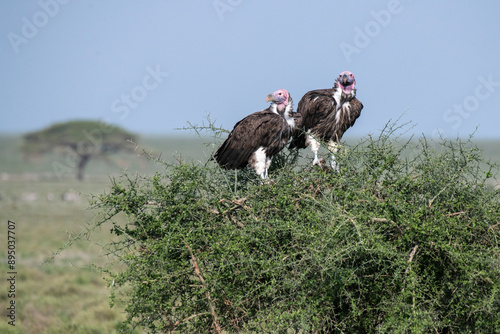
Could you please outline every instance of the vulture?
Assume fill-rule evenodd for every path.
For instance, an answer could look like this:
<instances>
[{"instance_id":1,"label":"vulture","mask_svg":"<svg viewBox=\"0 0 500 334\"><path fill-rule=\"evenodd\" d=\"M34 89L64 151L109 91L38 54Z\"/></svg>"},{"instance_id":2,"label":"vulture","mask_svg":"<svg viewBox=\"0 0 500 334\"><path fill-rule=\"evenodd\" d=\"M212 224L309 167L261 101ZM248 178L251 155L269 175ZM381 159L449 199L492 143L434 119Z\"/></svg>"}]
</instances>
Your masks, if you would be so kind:
<instances>
[{"instance_id":1,"label":"vulture","mask_svg":"<svg viewBox=\"0 0 500 334\"><path fill-rule=\"evenodd\" d=\"M309 146L314 154L313 165L320 164L318 157L318 151L320 147L320 141L328 142L328 148L332 155L331 167L335 170L339 170L335 160L335 156L339 147L339 142L346 130L353 126L356 120L360 115L363 105L355 96L356 92L355 86L356 82L353 73L344 70L336 79L333 87L329 89L323 89L313 90L306 93L299 102L295 118L296 122L289 148L305 148Z\"/></svg>"},{"instance_id":2,"label":"vulture","mask_svg":"<svg viewBox=\"0 0 500 334\"><path fill-rule=\"evenodd\" d=\"M271 102L270 106L266 109L249 115L237 122L227 138L215 153L214 158L223 168L230 169L242 169L249 164L262 179L268 179L268 172L273 156L279 153L286 145L289 141L294 127L293 104L292 98L285 89L280 89L267 96L266 102Z\"/></svg>"}]
</instances>

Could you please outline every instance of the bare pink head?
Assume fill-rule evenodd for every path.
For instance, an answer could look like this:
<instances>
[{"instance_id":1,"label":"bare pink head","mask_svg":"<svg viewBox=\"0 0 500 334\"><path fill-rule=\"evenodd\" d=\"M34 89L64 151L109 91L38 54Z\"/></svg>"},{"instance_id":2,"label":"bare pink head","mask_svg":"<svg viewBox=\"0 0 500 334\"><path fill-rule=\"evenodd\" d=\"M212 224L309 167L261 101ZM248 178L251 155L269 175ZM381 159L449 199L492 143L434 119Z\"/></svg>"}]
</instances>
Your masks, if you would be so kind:
<instances>
[{"instance_id":1,"label":"bare pink head","mask_svg":"<svg viewBox=\"0 0 500 334\"><path fill-rule=\"evenodd\" d=\"M343 92L347 94L350 94L353 89L354 89L356 81L355 80L354 74L348 71L343 71L345 72L340 73L338 77L337 81Z\"/></svg>"},{"instance_id":2,"label":"bare pink head","mask_svg":"<svg viewBox=\"0 0 500 334\"><path fill-rule=\"evenodd\" d=\"M284 107L288 105L289 101L289 93L284 89L280 89L270 94L266 97L266 102L270 102L271 101L275 102L278 106L279 111L280 110Z\"/></svg>"}]
</instances>

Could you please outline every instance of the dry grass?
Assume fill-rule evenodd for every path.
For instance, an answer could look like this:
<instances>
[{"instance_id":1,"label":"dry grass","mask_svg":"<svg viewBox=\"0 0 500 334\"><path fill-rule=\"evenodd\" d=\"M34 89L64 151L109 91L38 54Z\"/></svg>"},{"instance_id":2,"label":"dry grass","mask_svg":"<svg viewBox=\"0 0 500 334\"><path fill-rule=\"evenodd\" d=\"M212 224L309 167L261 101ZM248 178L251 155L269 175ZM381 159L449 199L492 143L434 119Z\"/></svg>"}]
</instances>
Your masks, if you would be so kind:
<instances>
[{"instance_id":1,"label":"dry grass","mask_svg":"<svg viewBox=\"0 0 500 334\"><path fill-rule=\"evenodd\" d=\"M7 219L16 222L16 270L18 274L16 284L16 327L9 326L5 319L0 324L0 332L5 333L115 333L124 316L120 305L109 309L109 292L101 273L91 269L90 263L105 263L107 260L99 247L85 240L64 251L52 262L43 263L49 256L68 240L70 233L78 233L85 229L87 222L93 219L94 213L85 209L88 202L84 196L78 202L65 202L59 195L72 190L85 194L103 191L107 182L104 178L100 183L79 183L7 181L1 182L0 218L3 227L0 232L0 239L7 240ZM110 239L110 233L105 228L96 234L103 242ZM21 201L21 195L28 192L37 195L34 201ZM5 293L1 293L0 298L1 305L6 305L10 300ZM3 279L0 282L0 291L8 291L7 281ZM54 199L46 199L49 193L55 194ZM4 277L8 269L4 266Z\"/></svg>"}]
</instances>

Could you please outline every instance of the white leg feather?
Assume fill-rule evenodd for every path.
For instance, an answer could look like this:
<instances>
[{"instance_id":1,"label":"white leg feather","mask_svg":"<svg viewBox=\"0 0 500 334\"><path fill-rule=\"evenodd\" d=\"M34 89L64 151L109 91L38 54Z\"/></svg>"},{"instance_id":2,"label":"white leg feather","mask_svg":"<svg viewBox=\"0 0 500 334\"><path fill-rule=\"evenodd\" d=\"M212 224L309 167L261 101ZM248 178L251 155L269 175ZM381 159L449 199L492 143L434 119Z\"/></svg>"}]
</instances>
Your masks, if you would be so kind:
<instances>
[{"instance_id":1,"label":"white leg feather","mask_svg":"<svg viewBox=\"0 0 500 334\"><path fill-rule=\"evenodd\" d=\"M266 157L266 161L265 166L264 176L261 175L263 179L267 179L268 177L268 171L270 167L272 161L272 157Z\"/></svg>"},{"instance_id":2,"label":"white leg feather","mask_svg":"<svg viewBox=\"0 0 500 334\"><path fill-rule=\"evenodd\" d=\"M318 153L320 146L320 144L313 136L309 135L308 136L306 140L306 145L308 145L311 149L314 155L313 165L319 165L320 163L319 159L318 158Z\"/></svg>"},{"instance_id":3,"label":"white leg feather","mask_svg":"<svg viewBox=\"0 0 500 334\"><path fill-rule=\"evenodd\" d=\"M331 165L332 169L337 170L335 171L339 172L339 166L338 166L335 158L335 154L337 153L340 146L339 144L331 140L329 143L328 148L331 153L332 153L331 160L332 158Z\"/></svg>"},{"instance_id":4,"label":"white leg feather","mask_svg":"<svg viewBox=\"0 0 500 334\"><path fill-rule=\"evenodd\" d=\"M255 172L259 175L264 179L268 178L267 177L267 170L266 165L267 159L266 154L264 148L261 147L255 151L252 156L251 160L251 164L252 168L254 168Z\"/></svg>"}]
</instances>

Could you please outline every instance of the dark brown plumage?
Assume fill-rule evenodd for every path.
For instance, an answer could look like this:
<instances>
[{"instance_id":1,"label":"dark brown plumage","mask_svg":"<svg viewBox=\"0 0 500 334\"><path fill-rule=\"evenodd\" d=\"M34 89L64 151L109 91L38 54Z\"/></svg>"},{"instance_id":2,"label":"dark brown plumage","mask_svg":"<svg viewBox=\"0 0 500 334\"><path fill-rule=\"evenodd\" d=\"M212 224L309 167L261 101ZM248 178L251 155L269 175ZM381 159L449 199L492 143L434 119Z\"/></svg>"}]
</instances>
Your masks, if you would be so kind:
<instances>
[{"instance_id":1,"label":"dark brown plumage","mask_svg":"<svg viewBox=\"0 0 500 334\"><path fill-rule=\"evenodd\" d=\"M290 144L289 148L303 148L310 146L315 156L313 164L318 164L319 160L317 154L320 145L318 141L325 141L329 143L329 148L336 154L337 144L348 129L353 126L356 120L360 115L363 106L361 102L355 97L356 89L354 89L355 82L353 74L347 71L341 73L333 88L327 89L320 89L307 92L299 102L297 112L295 123L296 127L293 133L293 138ZM332 167L337 168L334 162L334 156L332 156Z\"/></svg>"},{"instance_id":2,"label":"dark brown plumage","mask_svg":"<svg viewBox=\"0 0 500 334\"><path fill-rule=\"evenodd\" d=\"M267 172L271 162L272 157L281 151L290 139L294 123L292 118L293 102L288 93L284 90L279 90L268 96L268 100L273 101L269 108L252 114L244 118L236 124L228 137L215 153L214 158L221 166L227 169L240 169L250 164L253 169L263 178L267 178Z\"/></svg>"},{"instance_id":3,"label":"dark brown plumage","mask_svg":"<svg viewBox=\"0 0 500 334\"><path fill-rule=\"evenodd\" d=\"M350 100L345 99L344 103L348 101L351 107L346 110L337 110L337 104L333 97L335 87L330 89L322 89L310 91L303 96L298 105L296 128L294 138L290 144L290 149L295 147L302 148L306 148L306 132L309 131L318 138L325 141L333 140L339 141L347 129L354 125L355 121L360 115L363 104L355 97Z\"/></svg>"}]
</instances>

